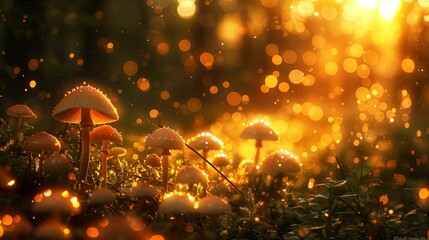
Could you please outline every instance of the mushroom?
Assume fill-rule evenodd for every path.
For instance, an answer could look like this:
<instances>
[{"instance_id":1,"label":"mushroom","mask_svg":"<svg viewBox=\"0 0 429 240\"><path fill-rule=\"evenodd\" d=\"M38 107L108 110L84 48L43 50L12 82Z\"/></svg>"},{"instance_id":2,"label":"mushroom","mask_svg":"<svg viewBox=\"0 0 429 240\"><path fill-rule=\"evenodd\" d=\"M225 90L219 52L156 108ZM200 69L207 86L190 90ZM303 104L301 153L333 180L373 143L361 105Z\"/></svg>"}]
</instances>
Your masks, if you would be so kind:
<instances>
[{"instance_id":1,"label":"mushroom","mask_svg":"<svg viewBox=\"0 0 429 240\"><path fill-rule=\"evenodd\" d=\"M147 197L152 198L158 195L159 194L158 190L154 187L146 183L141 183L134 186L132 187L130 195L133 197L139 198L140 197Z\"/></svg>"},{"instance_id":2,"label":"mushroom","mask_svg":"<svg viewBox=\"0 0 429 240\"><path fill-rule=\"evenodd\" d=\"M230 160L225 153L220 153L215 155L213 161L212 159L212 164L218 167L224 167L230 164Z\"/></svg>"},{"instance_id":3,"label":"mushroom","mask_svg":"<svg viewBox=\"0 0 429 240\"><path fill-rule=\"evenodd\" d=\"M119 159L119 158L124 156L127 154L127 150L125 148L119 147L112 147L114 148L110 148L108 151L107 159L116 159L118 164L117 169L118 169L122 172L123 172L123 168L121 163Z\"/></svg>"},{"instance_id":4,"label":"mushroom","mask_svg":"<svg viewBox=\"0 0 429 240\"><path fill-rule=\"evenodd\" d=\"M173 196L168 196L160 203L158 211L161 213L190 213L194 211L194 202L190 199L195 199L192 197L180 195L171 195Z\"/></svg>"},{"instance_id":5,"label":"mushroom","mask_svg":"<svg viewBox=\"0 0 429 240\"><path fill-rule=\"evenodd\" d=\"M33 210L35 213L46 214L51 214L55 216L58 216L62 214L66 215L75 214L80 212L80 204L76 196L74 196L67 190L53 189L55 190L47 189L43 192L38 194L34 197L34 201Z\"/></svg>"},{"instance_id":6,"label":"mushroom","mask_svg":"<svg viewBox=\"0 0 429 240\"><path fill-rule=\"evenodd\" d=\"M168 187L168 178L169 180L168 171L168 156L171 155L170 151L171 149L180 150L184 150L185 146L185 143L182 137L175 131L167 127L162 127L164 128L159 128L147 136L145 143L145 147L152 148L161 148L162 150L161 156L163 173L162 182L165 191Z\"/></svg>"},{"instance_id":7,"label":"mushroom","mask_svg":"<svg viewBox=\"0 0 429 240\"><path fill-rule=\"evenodd\" d=\"M119 118L116 108L112 104L110 100L99 90L89 85L83 85L73 89L57 104L53 111L52 116L55 119L67 123L77 123L81 125L82 131L82 139L81 143L82 145L81 160L79 178L79 182L86 182L90 156L90 129L95 124L103 124L117 121Z\"/></svg>"},{"instance_id":8,"label":"mushroom","mask_svg":"<svg viewBox=\"0 0 429 240\"><path fill-rule=\"evenodd\" d=\"M287 151L282 149L272 153L267 156L262 164L261 168L260 168L262 172L269 174L273 176L279 175L286 176L292 176L301 171L301 166L297 161L297 157Z\"/></svg>"},{"instance_id":9,"label":"mushroom","mask_svg":"<svg viewBox=\"0 0 429 240\"><path fill-rule=\"evenodd\" d=\"M116 198L114 193L110 190L106 188L98 188L91 192L89 199L89 204L94 205L102 205L114 202Z\"/></svg>"},{"instance_id":10,"label":"mushroom","mask_svg":"<svg viewBox=\"0 0 429 240\"><path fill-rule=\"evenodd\" d=\"M21 128L22 122L22 118L26 117L29 118L37 118L37 117L31 109L27 106L23 104L17 104L12 106L7 109L6 114L10 116L17 117L17 121L16 136L17 136Z\"/></svg>"},{"instance_id":11,"label":"mushroom","mask_svg":"<svg viewBox=\"0 0 429 240\"><path fill-rule=\"evenodd\" d=\"M269 125L269 123L262 120L256 120L251 122L249 126L244 129L240 135L241 138L246 139L255 139L256 141L255 145L256 149L255 160L254 165L257 166L259 160L260 150L261 146L262 148L262 140L266 140L277 141L278 139L278 135Z\"/></svg>"},{"instance_id":12,"label":"mushroom","mask_svg":"<svg viewBox=\"0 0 429 240\"><path fill-rule=\"evenodd\" d=\"M196 210L197 213L208 214L220 214L231 211L232 210L230 205L223 199L217 196L207 196L205 197L200 199L198 202Z\"/></svg>"},{"instance_id":13,"label":"mushroom","mask_svg":"<svg viewBox=\"0 0 429 240\"><path fill-rule=\"evenodd\" d=\"M160 158L157 154L153 153L152 153L147 155L145 161L146 159L146 165L150 166L151 168L149 175L149 181L151 181L151 178L156 167L160 167L161 165L161 160Z\"/></svg>"},{"instance_id":14,"label":"mushroom","mask_svg":"<svg viewBox=\"0 0 429 240\"><path fill-rule=\"evenodd\" d=\"M118 144L122 144L123 140L121 134L114 128L108 125L103 125L93 129L90 134L90 141L92 142L96 142L101 141L102 143L102 147L101 151L102 155L101 170L102 176L101 187L105 187L107 182L107 164L108 146L109 142L113 142Z\"/></svg>"},{"instance_id":15,"label":"mushroom","mask_svg":"<svg viewBox=\"0 0 429 240\"><path fill-rule=\"evenodd\" d=\"M185 166L177 175L175 181L177 183L188 184L191 191L195 191L194 186L196 184L201 184L204 190L207 188L208 184L208 178L206 174L201 170L193 166Z\"/></svg>"},{"instance_id":16,"label":"mushroom","mask_svg":"<svg viewBox=\"0 0 429 240\"><path fill-rule=\"evenodd\" d=\"M56 176L67 175L70 171L72 167L72 166L69 160L64 154L58 153L47 158L43 161L42 166L41 168L43 173Z\"/></svg>"},{"instance_id":17,"label":"mushroom","mask_svg":"<svg viewBox=\"0 0 429 240\"><path fill-rule=\"evenodd\" d=\"M37 226L34 232L34 236L38 239L43 239L47 240L52 239L52 240L59 239L68 239L70 236L67 234L69 231L68 227L61 222L60 220L56 219L51 219L44 222ZM68 229L68 231L65 230Z\"/></svg>"},{"instance_id":18,"label":"mushroom","mask_svg":"<svg viewBox=\"0 0 429 240\"><path fill-rule=\"evenodd\" d=\"M58 152L62 149L60 143L56 137L50 134L43 131L42 132L38 132L33 134L26 139L23 145L23 150L27 152L36 153L40 154L40 158L41 160L44 156L47 151L53 152ZM31 159L28 164L29 164L29 169L31 169ZM37 166L39 165L35 166L35 170L37 170L39 166Z\"/></svg>"},{"instance_id":19,"label":"mushroom","mask_svg":"<svg viewBox=\"0 0 429 240\"><path fill-rule=\"evenodd\" d=\"M202 150L202 156L206 159L207 159L209 150L221 150L223 146L223 142L220 139L208 132L202 132L193 137L188 140L188 145L198 150ZM207 165L205 161L204 161L203 165L203 169L206 170L207 169Z\"/></svg>"}]
</instances>

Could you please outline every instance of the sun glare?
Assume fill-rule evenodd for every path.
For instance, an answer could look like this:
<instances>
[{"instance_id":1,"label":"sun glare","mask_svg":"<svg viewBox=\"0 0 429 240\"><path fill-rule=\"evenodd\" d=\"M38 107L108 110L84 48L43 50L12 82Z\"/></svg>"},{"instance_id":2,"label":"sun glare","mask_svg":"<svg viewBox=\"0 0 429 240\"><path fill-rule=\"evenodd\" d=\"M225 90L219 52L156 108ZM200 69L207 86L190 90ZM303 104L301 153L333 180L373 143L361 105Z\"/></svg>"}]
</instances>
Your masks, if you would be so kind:
<instances>
[{"instance_id":1,"label":"sun glare","mask_svg":"<svg viewBox=\"0 0 429 240\"><path fill-rule=\"evenodd\" d=\"M395 16L396 12L401 8L401 0L358 0L357 2L360 7L367 10L373 10L378 9L379 16L383 19L388 20L392 20Z\"/></svg>"}]
</instances>

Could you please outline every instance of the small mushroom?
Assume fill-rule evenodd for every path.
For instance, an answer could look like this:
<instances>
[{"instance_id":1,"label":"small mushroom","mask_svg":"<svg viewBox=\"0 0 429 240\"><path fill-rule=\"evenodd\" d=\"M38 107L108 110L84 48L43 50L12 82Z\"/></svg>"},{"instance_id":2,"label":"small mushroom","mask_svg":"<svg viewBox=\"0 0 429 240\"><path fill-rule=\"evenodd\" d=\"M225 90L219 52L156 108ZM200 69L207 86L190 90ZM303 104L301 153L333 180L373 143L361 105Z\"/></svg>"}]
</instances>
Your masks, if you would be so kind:
<instances>
[{"instance_id":1,"label":"small mushroom","mask_svg":"<svg viewBox=\"0 0 429 240\"><path fill-rule=\"evenodd\" d=\"M89 85L83 85L73 89L57 104L53 111L52 116L55 119L67 123L77 123L81 125L82 131L82 145L81 160L79 178L79 182L86 182L90 156L90 128L94 126L94 124L103 124L117 121L119 118L116 108L112 104L110 100L99 90Z\"/></svg>"},{"instance_id":2,"label":"small mushroom","mask_svg":"<svg viewBox=\"0 0 429 240\"><path fill-rule=\"evenodd\" d=\"M256 120L251 122L249 126L244 129L240 135L241 138L246 139L255 139L256 141L255 145L256 149L255 160L254 165L257 166L259 160L260 150L261 146L262 148L262 140L266 140L277 141L278 139L278 135L269 125L269 123L262 120Z\"/></svg>"},{"instance_id":3,"label":"small mushroom","mask_svg":"<svg viewBox=\"0 0 429 240\"><path fill-rule=\"evenodd\" d=\"M139 198L142 197L147 197L152 198L158 195L159 194L158 189L146 183L141 183L137 185L132 187L130 195L133 197Z\"/></svg>"},{"instance_id":4,"label":"small mushroom","mask_svg":"<svg viewBox=\"0 0 429 240\"><path fill-rule=\"evenodd\" d=\"M102 155L101 170L102 176L101 187L105 187L107 182L107 164L108 146L109 142L113 142L117 144L122 144L123 140L121 134L114 128L108 125L103 125L93 129L90 134L90 141L93 142L102 142L102 147L101 151Z\"/></svg>"},{"instance_id":5,"label":"small mushroom","mask_svg":"<svg viewBox=\"0 0 429 240\"><path fill-rule=\"evenodd\" d=\"M189 188L189 191L194 192L196 192L196 186L194 186L200 184L203 188L203 192L204 192L208 185L208 176L201 170L193 166L185 166L177 175L175 181L176 183L187 184L188 184Z\"/></svg>"},{"instance_id":6,"label":"small mushroom","mask_svg":"<svg viewBox=\"0 0 429 240\"><path fill-rule=\"evenodd\" d=\"M90 193L89 202L89 204L94 205L102 205L114 202L116 198L114 193L110 190L106 188L100 188L96 189Z\"/></svg>"},{"instance_id":7,"label":"small mushroom","mask_svg":"<svg viewBox=\"0 0 429 240\"><path fill-rule=\"evenodd\" d=\"M153 174L153 171L154 173L156 167L160 167L161 165L161 160L160 158L157 154L153 153L152 153L147 155L145 161L146 159L146 165L150 166L151 167L149 175L149 180L150 182Z\"/></svg>"},{"instance_id":8,"label":"small mushroom","mask_svg":"<svg viewBox=\"0 0 429 240\"><path fill-rule=\"evenodd\" d=\"M218 167L224 167L230 164L230 160L225 153L220 153L215 155L213 161L212 159L212 164Z\"/></svg>"},{"instance_id":9,"label":"small mushroom","mask_svg":"<svg viewBox=\"0 0 429 240\"><path fill-rule=\"evenodd\" d=\"M40 154L40 158L38 162L42 160L46 152L58 152L62 149L60 143L56 137L48 133L41 131L43 132L38 132L33 134L27 138L23 144L23 150L27 152L36 153ZM33 162L36 166L33 168L37 171L40 165L35 163L37 162ZM31 158L28 164L29 164L29 169L32 169L31 165L32 163Z\"/></svg>"},{"instance_id":10,"label":"small mushroom","mask_svg":"<svg viewBox=\"0 0 429 240\"><path fill-rule=\"evenodd\" d=\"M66 225L63 224L60 220L56 219L51 219L42 223L37 226L34 232L34 235L37 239L52 240L67 239L71 236L64 234L70 231L65 231L66 227L68 229Z\"/></svg>"},{"instance_id":11,"label":"small mushroom","mask_svg":"<svg viewBox=\"0 0 429 240\"><path fill-rule=\"evenodd\" d=\"M170 150L174 149L177 150L184 150L185 146L185 143L182 137L175 131L167 127L162 127L164 128L159 128L147 136L145 143L145 147L152 148L162 148L162 166L163 172L162 183L165 190L167 190L168 186L168 178L169 180L168 171L168 156L171 155Z\"/></svg>"},{"instance_id":12,"label":"small mushroom","mask_svg":"<svg viewBox=\"0 0 429 240\"><path fill-rule=\"evenodd\" d=\"M117 169L122 172L123 172L123 168L121 163L119 159L127 154L127 150L125 148L119 147L113 147L108 150L108 154L107 159L112 159L116 160L117 165L116 168Z\"/></svg>"},{"instance_id":13,"label":"small mushroom","mask_svg":"<svg viewBox=\"0 0 429 240\"><path fill-rule=\"evenodd\" d=\"M27 106L23 104L17 104L12 106L7 109L6 114L10 116L17 117L17 121L16 136L17 136L21 128L23 118L37 118L37 117L31 109Z\"/></svg>"},{"instance_id":14,"label":"small mushroom","mask_svg":"<svg viewBox=\"0 0 429 240\"><path fill-rule=\"evenodd\" d=\"M279 174L283 176L292 176L301 171L301 167L297 160L297 157L290 153L282 149L272 153L267 156L263 162L261 168L261 172L263 172L275 176Z\"/></svg>"},{"instance_id":15,"label":"small mushroom","mask_svg":"<svg viewBox=\"0 0 429 240\"><path fill-rule=\"evenodd\" d=\"M222 214L226 212L228 212L232 210L230 205L223 199L217 196L207 196L203 198L201 198L198 202L198 208L196 208L196 212L198 213L205 214Z\"/></svg>"},{"instance_id":16,"label":"small mushroom","mask_svg":"<svg viewBox=\"0 0 429 240\"><path fill-rule=\"evenodd\" d=\"M194 202L187 196L177 195L173 195L167 197L160 203L158 211L161 213L189 213L194 212Z\"/></svg>"},{"instance_id":17,"label":"small mushroom","mask_svg":"<svg viewBox=\"0 0 429 240\"><path fill-rule=\"evenodd\" d=\"M206 160L208 156L208 152L212 150L221 150L223 147L223 142L217 137L208 132L202 132L193 137L188 140L188 145L198 150L202 150L202 155ZM204 161L203 165L203 169L206 170L207 169L207 165L205 161Z\"/></svg>"},{"instance_id":18,"label":"small mushroom","mask_svg":"<svg viewBox=\"0 0 429 240\"><path fill-rule=\"evenodd\" d=\"M60 176L67 175L70 171L72 167L72 166L69 160L64 154L58 153L51 156L50 156L43 161L42 166L41 168L43 173L55 176Z\"/></svg>"}]
</instances>

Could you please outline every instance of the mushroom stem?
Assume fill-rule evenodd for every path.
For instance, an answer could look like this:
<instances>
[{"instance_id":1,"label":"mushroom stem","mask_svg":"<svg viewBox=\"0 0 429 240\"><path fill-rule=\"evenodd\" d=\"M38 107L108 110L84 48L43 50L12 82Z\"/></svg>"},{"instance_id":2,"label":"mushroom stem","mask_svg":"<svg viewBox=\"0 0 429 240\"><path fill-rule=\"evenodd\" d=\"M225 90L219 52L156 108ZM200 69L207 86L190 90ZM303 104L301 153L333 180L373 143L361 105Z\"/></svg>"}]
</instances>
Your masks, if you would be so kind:
<instances>
[{"instance_id":1,"label":"mushroom stem","mask_svg":"<svg viewBox=\"0 0 429 240\"><path fill-rule=\"evenodd\" d=\"M106 140L104 140L102 146L101 152L102 154L101 171L102 177L101 186L102 188L106 186L107 180L107 159L108 141Z\"/></svg>"},{"instance_id":2,"label":"mushroom stem","mask_svg":"<svg viewBox=\"0 0 429 240\"><path fill-rule=\"evenodd\" d=\"M205 159L207 159L208 155L208 150L204 149L203 148L202 154ZM207 170L207 165L206 161L203 161L203 170Z\"/></svg>"},{"instance_id":3,"label":"mushroom stem","mask_svg":"<svg viewBox=\"0 0 429 240\"><path fill-rule=\"evenodd\" d=\"M93 125L90 114L90 109L82 109L81 128L82 126L82 143L81 141L82 147L81 160L79 176L79 183L86 182L89 164L90 154L90 129Z\"/></svg>"},{"instance_id":4,"label":"mushroom stem","mask_svg":"<svg viewBox=\"0 0 429 240\"><path fill-rule=\"evenodd\" d=\"M163 149L163 151L161 155L162 168L163 172L162 179L162 184L165 191L168 191L168 172L169 174L168 167L168 159L169 155L171 155L168 149Z\"/></svg>"},{"instance_id":5,"label":"mushroom stem","mask_svg":"<svg viewBox=\"0 0 429 240\"><path fill-rule=\"evenodd\" d=\"M17 138L20 130L21 129L22 121L22 116L18 116L17 122L17 126L15 136L15 138Z\"/></svg>"},{"instance_id":6,"label":"mushroom stem","mask_svg":"<svg viewBox=\"0 0 429 240\"><path fill-rule=\"evenodd\" d=\"M260 149L262 146L262 139L256 139L255 147L256 147L255 161L254 163L255 167L257 166L259 159L260 153Z\"/></svg>"}]
</instances>

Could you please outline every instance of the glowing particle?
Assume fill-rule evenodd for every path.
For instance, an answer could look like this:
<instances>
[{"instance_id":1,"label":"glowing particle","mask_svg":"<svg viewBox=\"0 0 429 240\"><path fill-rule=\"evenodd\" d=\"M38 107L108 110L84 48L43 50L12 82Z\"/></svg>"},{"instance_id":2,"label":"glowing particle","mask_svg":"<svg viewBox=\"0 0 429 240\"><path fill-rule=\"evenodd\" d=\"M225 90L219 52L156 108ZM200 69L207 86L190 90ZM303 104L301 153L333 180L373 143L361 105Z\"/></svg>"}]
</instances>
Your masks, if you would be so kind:
<instances>
[{"instance_id":1,"label":"glowing particle","mask_svg":"<svg viewBox=\"0 0 429 240\"><path fill-rule=\"evenodd\" d=\"M429 196L429 190L426 188L421 188L419 191L419 198L422 199L427 199Z\"/></svg>"},{"instance_id":2,"label":"glowing particle","mask_svg":"<svg viewBox=\"0 0 429 240\"><path fill-rule=\"evenodd\" d=\"M187 101L187 107L190 112L197 112L201 110L202 104L201 100L197 98L192 98Z\"/></svg>"},{"instance_id":3,"label":"glowing particle","mask_svg":"<svg viewBox=\"0 0 429 240\"><path fill-rule=\"evenodd\" d=\"M227 101L229 105L234 106L238 106L241 102L241 96L238 92L233 91L229 93L228 93L227 97Z\"/></svg>"},{"instance_id":4,"label":"glowing particle","mask_svg":"<svg viewBox=\"0 0 429 240\"><path fill-rule=\"evenodd\" d=\"M177 12L181 18L185 19L189 19L193 17L195 15L196 11L196 5L194 1L190 0L181 0L183 1L179 1L179 5L177 7Z\"/></svg>"},{"instance_id":5,"label":"glowing particle","mask_svg":"<svg viewBox=\"0 0 429 240\"><path fill-rule=\"evenodd\" d=\"M272 57L278 54L279 50L279 48L276 44L272 43L270 43L266 45L265 50L266 54L271 57Z\"/></svg>"},{"instance_id":6,"label":"glowing particle","mask_svg":"<svg viewBox=\"0 0 429 240\"><path fill-rule=\"evenodd\" d=\"M216 86L210 86L209 90L211 94L217 94L218 92L218 87Z\"/></svg>"},{"instance_id":7,"label":"glowing particle","mask_svg":"<svg viewBox=\"0 0 429 240\"><path fill-rule=\"evenodd\" d=\"M412 73L414 71L415 67L414 61L413 60L409 58L404 58L406 59L403 59L401 64L402 68L403 71L407 73Z\"/></svg>"},{"instance_id":8,"label":"glowing particle","mask_svg":"<svg viewBox=\"0 0 429 240\"><path fill-rule=\"evenodd\" d=\"M183 52L185 52L189 51L191 47L191 43L190 41L186 39L183 39L179 41L178 45L179 49Z\"/></svg>"},{"instance_id":9,"label":"glowing particle","mask_svg":"<svg viewBox=\"0 0 429 240\"><path fill-rule=\"evenodd\" d=\"M278 86L278 87L281 93L282 92L286 92L288 91L290 87L288 83L284 82L281 82Z\"/></svg>"},{"instance_id":10,"label":"glowing particle","mask_svg":"<svg viewBox=\"0 0 429 240\"><path fill-rule=\"evenodd\" d=\"M164 42L159 42L161 43L158 43L156 48L157 52L161 55L167 55L169 53L170 49L170 47L168 43Z\"/></svg>"},{"instance_id":11,"label":"glowing particle","mask_svg":"<svg viewBox=\"0 0 429 240\"><path fill-rule=\"evenodd\" d=\"M29 84L30 88L35 88L37 84L35 80L31 80Z\"/></svg>"},{"instance_id":12,"label":"glowing particle","mask_svg":"<svg viewBox=\"0 0 429 240\"><path fill-rule=\"evenodd\" d=\"M297 53L295 51L291 50L287 50L283 53L282 58L283 56L283 61L288 64L294 64L296 62L297 58Z\"/></svg>"},{"instance_id":13,"label":"glowing particle","mask_svg":"<svg viewBox=\"0 0 429 240\"><path fill-rule=\"evenodd\" d=\"M34 71L36 71L38 69L39 65L39 61L36 59L30 59L28 63L28 66L29 70Z\"/></svg>"},{"instance_id":14,"label":"glowing particle","mask_svg":"<svg viewBox=\"0 0 429 240\"><path fill-rule=\"evenodd\" d=\"M138 79L136 84L139 89L144 92L145 92L149 91L150 87L150 83L148 79L144 78L140 78Z\"/></svg>"},{"instance_id":15,"label":"glowing particle","mask_svg":"<svg viewBox=\"0 0 429 240\"><path fill-rule=\"evenodd\" d=\"M88 237L93 238L97 238L99 235L99 230L97 228L93 227L89 227L86 229L86 233Z\"/></svg>"},{"instance_id":16,"label":"glowing particle","mask_svg":"<svg viewBox=\"0 0 429 240\"><path fill-rule=\"evenodd\" d=\"M138 69L138 66L136 62L129 60L131 61L126 61L123 65L123 72L128 76L133 76L137 73Z\"/></svg>"},{"instance_id":17,"label":"glowing particle","mask_svg":"<svg viewBox=\"0 0 429 240\"><path fill-rule=\"evenodd\" d=\"M299 84L303 81L304 73L301 71L297 69L292 70L289 74L289 78L291 82L295 84Z\"/></svg>"},{"instance_id":18,"label":"glowing particle","mask_svg":"<svg viewBox=\"0 0 429 240\"><path fill-rule=\"evenodd\" d=\"M278 80L276 76L272 75L268 75L265 79L265 85L269 88L275 88L277 86Z\"/></svg>"},{"instance_id":19,"label":"glowing particle","mask_svg":"<svg viewBox=\"0 0 429 240\"><path fill-rule=\"evenodd\" d=\"M151 111L150 109L149 116L152 118L157 118L159 115L159 111L156 109L152 109Z\"/></svg>"}]
</instances>

